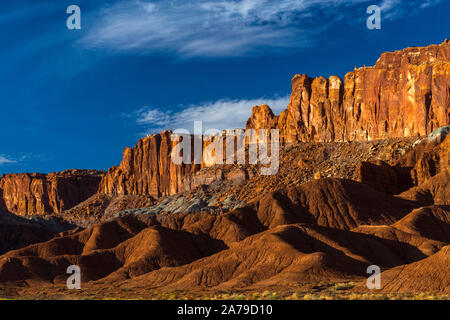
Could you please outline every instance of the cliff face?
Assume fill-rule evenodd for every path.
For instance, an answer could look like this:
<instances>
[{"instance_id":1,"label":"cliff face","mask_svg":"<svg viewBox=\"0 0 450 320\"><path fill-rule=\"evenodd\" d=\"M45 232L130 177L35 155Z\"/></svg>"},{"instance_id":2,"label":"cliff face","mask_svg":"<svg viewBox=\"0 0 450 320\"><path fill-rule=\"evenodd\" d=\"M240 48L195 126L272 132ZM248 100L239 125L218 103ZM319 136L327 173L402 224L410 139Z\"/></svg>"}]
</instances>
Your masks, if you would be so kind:
<instances>
[{"instance_id":1,"label":"cliff face","mask_svg":"<svg viewBox=\"0 0 450 320\"><path fill-rule=\"evenodd\" d=\"M107 194L147 194L157 197L175 194L184 190L184 179L200 169L199 165L184 164L178 165L174 164L171 160L171 154L173 147L176 143L171 141L171 137L172 133L168 131L141 139L133 149L127 147L124 151L123 159L120 166L110 168L105 176L100 183L99 192Z\"/></svg>"},{"instance_id":2,"label":"cliff face","mask_svg":"<svg viewBox=\"0 0 450 320\"><path fill-rule=\"evenodd\" d=\"M373 140L393 137L424 136L438 128L449 124L450 118L450 41L446 40L443 44L417 48L410 48L400 51L384 53L373 67L360 68L346 74L343 82L339 77L332 76L328 79L322 77L312 78L305 75L297 75L293 78L291 99L287 108L277 117L264 105L254 107L246 128L279 128L281 142L312 141L326 141Z\"/></svg>"},{"instance_id":3,"label":"cliff face","mask_svg":"<svg viewBox=\"0 0 450 320\"><path fill-rule=\"evenodd\" d=\"M172 142L172 132L164 131L139 140L134 148L125 148L123 155L123 159L120 166L110 168L101 181L98 193L120 195L135 194L146 194L157 198L176 194L184 191L188 191L202 184L210 184L215 181L229 181L234 184L238 184L246 180L248 174L246 170L227 166L221 167L216 170L200 171L200 169L212 166L204 161L214 161L214 152L208 156L203 154L202 164L175 164L172 160L171 156L173 148L179 142ZM205 151L210 142L203 139L200 143ZM194 152L194 138L191 137L191 151ZM226 136L223 136L223 142L225 147ZM226 154L224 150L224 164L226 160ZM190 162L194 162L193 154Z\"/></svg>"},{"instance_id":4,"label":"cliff face","mask_svg":"<svg viewBox=\"0 0 450 320\"><path fill-rule=\"evenodd\" d=\"M91 170L68 170L63 172L44 174L33 173L13 174L3 175L0 179L0 208L18 215L33 215L58 214L65 210L69 209L79 203L96 193L102 176L102 172Z\"/></svg>"}]
</instances>

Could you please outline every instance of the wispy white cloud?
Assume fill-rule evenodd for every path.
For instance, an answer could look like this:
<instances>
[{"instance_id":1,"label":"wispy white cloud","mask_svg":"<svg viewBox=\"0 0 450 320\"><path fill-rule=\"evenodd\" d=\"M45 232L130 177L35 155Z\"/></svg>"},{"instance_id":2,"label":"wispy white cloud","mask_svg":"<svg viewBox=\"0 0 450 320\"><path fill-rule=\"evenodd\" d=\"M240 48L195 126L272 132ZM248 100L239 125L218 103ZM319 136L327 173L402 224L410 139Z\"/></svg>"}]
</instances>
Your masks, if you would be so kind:
<instances>
[{"instance_id":1,"label":"wispy white cloud","mask_svg":"<svg viewBox=\"0 0 450 320\"><path fill-rule=\"evenodd\" d=\"M274 113L278 114L286 107L289 102L289 96L264 98L233 100L227 99L187 106L179 111L165 111L157 108L145 107L138 110L130 116L139 124L144 126L147 130L147 133L152 133L160 131L164 129L177 129L182 128L192 130L194 121L202 121L203 130L212 129L220 129L218 130L241 128L245 127L245 123L251 114L252 107L264 103L270 106Z\"/></svg>"},{"instance_id":2,"label":"wispy white cloud","mask_svg":"<svg viewBox=\"0 0 450 320\"><path fill-rule=\"evenodd\" d=\"M122 0L113 5L101 10L81 41L83 45L92 48L103 48L120 52L134 52L143 53L168 52L184 58L253 55L269 50L290 50L313 45L317 34L324 32L334 25L348 22L365 20L366 14L365 5L378 4L382 10L382 19L393 20L415 13L424 8L438 4L443 0L383 0L379 1L363 0L192 0L150 1L146 0Z\"/></svg>"},{"instance_id":3,"label":"wispy white cloud","mask_svg":"<svg viewBox=\"0 0 450 320\"><path fill-rule=\"evenodd\" d=\"M433 6L440 4L443 0L425 0L420 4L420 8L422 9Z\"/></svg>"},{"instance_id":4,"label":"wispy white cloud","mask_svg":"<svg viewBox=\"0 0 450 320\"><path fill-rule=\"evenodd\" d=\"M364 0L276 0L225 0L221 1L203 0L144 1L140 0L126 0L104 10L81 42L88 47L101 47L121 51L153 52L163 50L185 57L237 56L256 53L260 50L281 48L286 49L310 45L313 41L311 36L323 31L336 13L335 5L364 2ZM322 21L315 21L311 11L322 8Z\"/></svg>"},{"instance_id":5,"label":"wispy white cloud","mask_svg":"<svg viewBox=\"0 0 450 320\"><path fill-rule=\"evenodd\" d=\"M17 162L16 160L12 160L12 159L8 157L10 156L0 155L0 165L15 163Z\"/></svg>"},{"instance_id":6,"label":"wispy white cloud","mask_svg":"<svg viewBox=\"0 0 450 320\"><path fill-rule=\"evenodd\" d=\"M382 19L386 19L391 20L396 18L402 15L403 11L403 9L401 5L401 0L384 0L379 4L381 11L382 15Z\"/></svg>"},{"instance_id":7,"label":"wispy white cloud","mask_svg":"<svg viewBox=\"0 0 450 320\"><path fill-rule=\"evenodd\" d=\"M392 20L401 18L406 15L410 16L415 14L421 10L433 6L438 5L443 0L420 0L422 1L412 0L408 1L402 0L382 0L379 5L381 9L382 19Z\"/></svg>"}]
</instances>

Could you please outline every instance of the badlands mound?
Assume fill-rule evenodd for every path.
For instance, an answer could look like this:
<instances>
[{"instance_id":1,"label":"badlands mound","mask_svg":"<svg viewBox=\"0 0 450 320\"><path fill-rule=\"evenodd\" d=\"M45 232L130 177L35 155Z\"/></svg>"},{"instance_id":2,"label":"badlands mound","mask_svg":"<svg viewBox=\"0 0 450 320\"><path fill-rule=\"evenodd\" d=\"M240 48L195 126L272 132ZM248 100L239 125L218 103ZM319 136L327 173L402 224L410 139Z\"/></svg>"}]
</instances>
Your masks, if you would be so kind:
<instances>
[{"instance_id":1,"label":"badlands mound","mask_svg":"<svg viewBox=\"0 0 450 320\"><path fill-rule=\"evenodd\" d=\"M448 271L450 263L450 246L446 246L437 253L425 259L406 265L397 267L384 272L381 274L382 282L382 291L387 292L393 292L414 293L423 292L446 293L450 293L450 276Z\"/></svg>"},{"instance_id":2,"label":"badlands mound","mask_svg":"<svg viewBox=\"0 0 450 320\"><path fill-rule=\"evenodd\" d=\"M133 216L128 216L103 223L82 231L58 237L46 242L30 246L26 248L9 252L0 257L0 281L4 283L22 282L26 280L28 284L44 282L65 282L65 271L69 265L79 265L83 272L83 281L88 281L100 279L114 272L116 277L122 276L126 278L164 267L189 263L203 256L208 255L224 247L222 243L212 240L205 236L196 236L183 231L172 230L159 226L153 226Z\"/></svg>"},{"instance_id":3,"label":"badlands mound","mask_svg":"<svg viewBox=\"0 0 450 320\"><path fill-rule=\"evenodd\" d=\"M418 249L407 244L358 233L302 224L292 224L279 226L261 233L249 237L242 241L233 244L226 250L184 266L160 269L137 278L126 284L128 286L140 283L151 288L157 287L165 290L182 289L199 287L218 290L235 289L251 289L293 285L306 282L326 281L342 279L349 279L364 275L368 265L375 264L388 268L406 263L409 259L406 251Z\"/></svg>"},{"instance_id":4,"label":"badlands mound","mask_svg":"<svg viewBox=\"0 0 450 320\"><path fill-rule=\"evenodd\" d=\"M118 282L120 286L155 288L162 290L232 290L264 289L279 286L287 288L303 283L364 278L367 266L377 264L384 270L426 259L448 244L448 225L450 212L448 206L419 207L417 203L380 192L356 181L329 178L311 181L302 185L264 195L245 207L221 214L201 213L147 214L131 214L98 224L85 230L64 232L51 240L0 255L0 282L9 285L63 284L67 277L65 270L71 264L80 265L83 281L92 285L108 287L108 283Z\"/></svg>"},{"instance_id":5,"label":"badlands mound","mask_svg":"<svg viewBox=\"0 0 450 320\"><path fill-rule=\"evenodd\" d=\"M25 247L31 244L46 241L54 237L57 233L74 227L62 221L54 218L49 220L41 219L37 218L33 219L28 219L0 210L0 255L8 251L24 247Z\"/></svg>"},{"instance_id":6,"label":"badlands mound","mask_svg":"<svg viewBox=\"0 0 450 320\"><path fill-rule=\"evenodd\" d=\"M280 190L263 197L251 206L265 226L272 226L297 222L301 222L339 229L348 230L362 224L389 224L399 219L416 207L415 203L394 197L388 194L382 193L355 181L330 178L311 181L297 187L290 187L285 190Z\"/></svg>"}]
</instances>

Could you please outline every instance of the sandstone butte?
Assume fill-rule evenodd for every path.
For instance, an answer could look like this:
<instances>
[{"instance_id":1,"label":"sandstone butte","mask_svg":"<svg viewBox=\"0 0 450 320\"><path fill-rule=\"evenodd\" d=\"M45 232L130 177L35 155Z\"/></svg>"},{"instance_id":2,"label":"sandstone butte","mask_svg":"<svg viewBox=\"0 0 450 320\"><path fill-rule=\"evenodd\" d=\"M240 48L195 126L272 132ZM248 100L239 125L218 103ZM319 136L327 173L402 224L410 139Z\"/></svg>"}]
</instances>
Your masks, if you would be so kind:
<instances>
[{"instance_id":1,"label":"sandstone butte","mask_svg":"<svg viewBox=\"0 0 450 320\"><path fill-rule=\"evenodd\" d=\"M383 53L373 67L363 67L347 73L343 81L338 76L311 78L305 75L296 75L292 80L292 91L290 103L277 117L267 105L255 106L245 128L280 130L280 140L283 144L296 142L361 141L398 137L425 136L440 127L450 124L450 40L445 40L443 44L409 48L400 51ZM20 215L53 214L69 209L95 193L118 195L131 194L144 194L156 197L171 195L189 189L195 184L208 182L209 177L199 177L194 174L206 165L174 165L170 155L175 144L171 139L171 131L164 131L139 140L135 148L125 148L121 165L110 168L106 174L88 171L68 171L46 175L38 174L20 174L4 175L0 180L0 208ZM231 174L217 172L225 179L241 179L246 173L238 170Z\"/></svg>"},{"instance_id":2,"label":"sandstone butte","mask_svg":"<svg viewBox=\"0 0 450 320\"><path fill-rule=\"evenodd\" d=\"M245 128L264 129L276 128L280 130L280 140L283 144L294 142L363 141L399 137L424 136L436 129L450 123L450 40L445 40L443 44L408 48L401 51L383 53L374 66L356 69L346 74L343 82L338 76L311 78L305 75L296 75L292 80L292 92L290 102L286 109L277 117L267 105L255 106ZM135 194L144 193L157 197L175 194L188 188L193 174L201 169L201 165L174 165L170 160L170 155L173 145L170 131L163 132L141 139L134 148L126 148L121 165L109 169L100 183L99 192L107 194Z\"/></svg>"}]
</instances>

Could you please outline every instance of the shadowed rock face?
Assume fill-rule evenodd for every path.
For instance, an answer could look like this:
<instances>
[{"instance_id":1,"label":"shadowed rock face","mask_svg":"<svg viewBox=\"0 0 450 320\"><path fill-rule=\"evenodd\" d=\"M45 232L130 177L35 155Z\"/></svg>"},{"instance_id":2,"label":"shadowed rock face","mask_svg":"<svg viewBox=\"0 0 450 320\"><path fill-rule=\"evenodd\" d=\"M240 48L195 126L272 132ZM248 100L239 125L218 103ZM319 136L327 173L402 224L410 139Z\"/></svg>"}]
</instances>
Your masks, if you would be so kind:
<instances>
[{"instance_id":1,"label":"shadowed rock face","mask_svg":"<svg viewBox=\"0 0 450 320\"><path fill-rule=\"evenodd\" d=\"M413 186L409 167L393 167L382 161L378 160L373 162L361 162L357 169L359 176L359 181L370 186L376 190L393 194L398 194L409 189Z\"/></svg>"},{"instance_id":2,"label":"shadowed rock face","mask_svg":"<svg viewBox=\"0 0 450 320\"><path fill-rule=\"evenodd\" d=\"M449 124L450 112L450 98L448 93L450 86L450 42L446 40L443 44L417 48L408 48L401 51L384 53L373 67L360 68L346 74L344 81L334 75L327 79L323 77L311 78L305 75L297 75L293 78L291 100L287 108L279 116L275 116L266 105L253 108L252 116L247 123L247 128L279 128L282 142L313 141L342 141L357 140L362 141L396 137L421 136L427 135L438 128Z\"/></svg>"},{"instance_id":3,"label":"shadowed rock face","mask_svg":"<svg viewBox=\"0 0 450 320\"><path fill-rule=\"evenodd\" d=\"M103 173L95 170L65 170L67 171L47 174L29 173L3 175L0 179L0 208L19 215L33 215L58 214L72 207L85 200L96 193Z\"/></svg>"},{"instance_id":4,"label":"shadowed rock face","mask_svg":"<svg viewBox=\"0 0 450 320\"><path fill-rule=\"evenodd\" d=\"M450 150L450 137L448 134L440 144L438 140L426 139L420 143L415 153L412 153L409 160L413 159L414 165L411 174L416 184L420 185L437 174L446 170L450 169L450 160L449 156Z\"/></svg>"},{"instance_id":5,"label":"shadowed rock face","mask_svg":"<svg viewBox=\"0 0 450 320\"><path fill-rule=\"evenodd\" d=\"M7 212L0 210L0 255L8 251L24 247L31 244L49 240L50 239L55 236L56 232L49 227L46 227L43 222L29 220Z\"/></svg>"},{"instance_id":6,"label":"shadowed rock face","mask_svg":"<svg viewBox=\"0 0 450 320\"><path fill-rule=\"evenodd\" d=\"M395 161L396 165L392 166L382 161L365 162L361 162L357 169L359 175L358 180L372 187L377 190L393 194L398 194L406 191L405 196L409 199L427 204L440 203L447 204L448 200L447 189L450 164L449 160L450 146L450 137L448 133L450 126L446 126L436 130L426 138L418 141L414 144L414 148ZM411 189L414 185L416 188Z\"/></svg>"}]
</instances>

